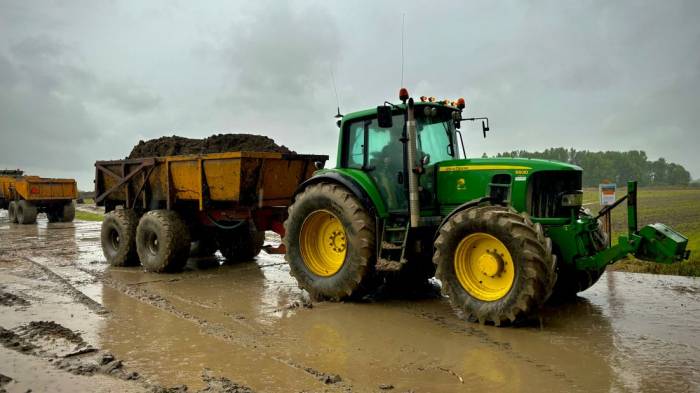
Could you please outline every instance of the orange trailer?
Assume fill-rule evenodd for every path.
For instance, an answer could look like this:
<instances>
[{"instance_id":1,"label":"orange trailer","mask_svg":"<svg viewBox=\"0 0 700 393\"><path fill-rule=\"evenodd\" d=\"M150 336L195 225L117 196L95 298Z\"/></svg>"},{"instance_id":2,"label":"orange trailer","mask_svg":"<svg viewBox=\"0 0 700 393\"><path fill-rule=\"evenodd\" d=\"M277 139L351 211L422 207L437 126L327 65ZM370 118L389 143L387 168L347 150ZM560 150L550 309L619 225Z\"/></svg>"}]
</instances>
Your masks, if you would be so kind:
<instances>
[{"instance_id":1,"label":"orange trailer","mask_svg":"<svg viewBox=\"0 0 700 393\"><path fill-rule=\"evenodd\" d=\"M9 210L9 218L11 222L22 224L35 224L38 213L46 213L49 222L72 222L75 216L75 207L73 200L77 198L77 185L74 179L63 179L43 178L35 176L25 176L21 170L0 170L0 208Z\"/></svg>"},{"instance_id":2,"label":"orange trailer","mask_svg":"<svg viewBox=\"0 0 700 393\"><path fill-rule=\"evenodd\" d=\"M325 164L329 156L255 152L229 152L199 155L158 157L96 162L95 201L98 206L104 206L106 211L101 237L103 251L109 263L118 266L140 263L146 270L158 272L181 270L190 255L210 255L219 250L227 260L251 259L260 252L264 239L264 231L271 230L283 236L287 210L299 185ZM268 251L284 252L282 248Z\"/></svg>"}]
</instances>

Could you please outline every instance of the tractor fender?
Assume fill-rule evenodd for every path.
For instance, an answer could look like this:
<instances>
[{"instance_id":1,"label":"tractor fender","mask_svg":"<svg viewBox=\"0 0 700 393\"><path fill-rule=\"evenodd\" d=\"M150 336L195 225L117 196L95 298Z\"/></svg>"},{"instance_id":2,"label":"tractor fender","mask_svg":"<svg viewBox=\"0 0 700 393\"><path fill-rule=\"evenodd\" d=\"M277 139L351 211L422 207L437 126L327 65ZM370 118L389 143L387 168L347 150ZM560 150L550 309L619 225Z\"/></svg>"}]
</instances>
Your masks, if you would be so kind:
<instances>
[{"instance_id":1,"label":"tractor fender","mask_svg":"<svg viewBox=\"0 0 700 393\"><path fill-rule=\"evenodd\" d=\"M433 240L436 240L439 234L439 229L451 218L456 214L466 209L480 205L484 203L488 203L493 204L494 200L488 196L486 197L478 198L464 203L460 205L443 218L438 227L438 230L435 231L434 238Z\"/></svg>"},{"instance_id":2,"label":"tractor fender","mask_svg":"<svg viewBox=\"0 0 700 393\"><path fill-rule=\"evenodd\" d=\"M322 183L322 182L339 184L349 190L363 205L367 209L376 215L376 210L374 203L364 189L352 179L337 172L328 172L311 177L299 185L293 195L292 200L307 187L314 184Z\"/></svg>"}]
</instances>

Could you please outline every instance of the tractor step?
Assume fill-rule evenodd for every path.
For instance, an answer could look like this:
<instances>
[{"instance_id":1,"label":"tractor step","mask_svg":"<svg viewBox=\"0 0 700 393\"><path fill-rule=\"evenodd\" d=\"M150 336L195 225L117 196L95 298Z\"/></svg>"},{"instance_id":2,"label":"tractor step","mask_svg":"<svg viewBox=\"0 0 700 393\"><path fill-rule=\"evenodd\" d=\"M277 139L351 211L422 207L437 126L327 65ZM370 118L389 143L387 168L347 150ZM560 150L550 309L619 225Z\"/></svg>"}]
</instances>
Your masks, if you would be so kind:
<instances>
[{"instance_id":1,"label":"tractor step","mask_svg":"<svg viewBox=\"0 0 700 393\"><path fill-rule=\"evenodd\" d=\"M387 250L400 250L404 247L403 246L402 244L396 244L384 241L383 241L381 245L381 248Z\"/></svg>"},{"instance_id":2,"label":"tractor step","mask_svg":"<svg viewBox=\"0 0 700 393\"><path fill-rule=\"evenodd\" d=\"M402 270L403 265L407 262L404 258L400 261L397 261L380 258L378 257L377 262L375 267L376 271L393 272Z\"/></svg>"}]
</instances>

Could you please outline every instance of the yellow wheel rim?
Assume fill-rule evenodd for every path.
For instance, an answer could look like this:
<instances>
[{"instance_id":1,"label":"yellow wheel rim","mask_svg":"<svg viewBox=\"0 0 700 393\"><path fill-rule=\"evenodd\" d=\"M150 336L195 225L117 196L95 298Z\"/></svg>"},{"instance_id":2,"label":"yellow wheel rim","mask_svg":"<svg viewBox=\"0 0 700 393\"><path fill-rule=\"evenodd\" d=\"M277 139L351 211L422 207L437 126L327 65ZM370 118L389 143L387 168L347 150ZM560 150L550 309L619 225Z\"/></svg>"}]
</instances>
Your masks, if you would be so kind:
<instances>
[{"instance_id":1,"label":"yellow wheel rim","mask_svg":"<svg viewBox=\"0 0 700 393\"><path fill-rule=\"evenodd\" d=\"M301 255L306 266L313 274L325 277L332 276L340 270L345 260L347 249L346 233L339 219L332 213L326 210L320 210L312 213L305 220L302 226L300 236L300 247Z\"/></svg>"},{"instance_id":2,"label":"yellow wheel rim","mask_svg":"<svg viewBox=\"0 0 700 393\"><path fill-rule=\"evenodd\" d=\"M513 261L510 253L504 244L493 236L486 233L474 233L464 238L459 244L455 252L454 259L455 272L458 280L465 291L475 298L484 301L496 301L506 296L513 285L515 274Z\"/></svg>"}]
</instances>

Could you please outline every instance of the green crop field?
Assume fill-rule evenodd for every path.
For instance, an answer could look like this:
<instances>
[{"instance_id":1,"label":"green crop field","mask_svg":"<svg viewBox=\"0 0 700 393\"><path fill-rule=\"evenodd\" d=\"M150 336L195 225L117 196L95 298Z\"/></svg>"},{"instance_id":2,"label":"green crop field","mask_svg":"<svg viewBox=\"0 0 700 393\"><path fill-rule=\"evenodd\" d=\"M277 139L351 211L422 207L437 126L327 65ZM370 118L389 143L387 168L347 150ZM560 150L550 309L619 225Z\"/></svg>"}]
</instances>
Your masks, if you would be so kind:
<instances>
[{"instance_id":1,"label":"green crop field","mask_svg":"<svg viewBox=\"0 0 700 393\"><path fill-rule=\"evenodd\" d=\"M692 276L700 276L700 188L667 187L669 188L638 188L638 219L640 228L645 225L657 222L667 224L688 238L691 255L689 260L670 265L664 265L639 261L631 257L625 260L620 261L611 266L610 269L623 271ZM627 233L626 206L624 203L613 211L612 219L613 227L613 241L615 242L618 235ZM597 189L584 189L584 207L589 208L593 213L597 213L600 208ZM626 194L626 188L617 189L617 198Z\"/></svg>"},{"instance_id":2,"label":"green crop field","mask_svg":"<svg viewBox=\"0 0 700 393\"><path fill-rule=\"evenodd\" d=\"M87 211L76 210L76 213L75 218L79 220L88 221L103 221L103 215L98 213L86 212Z\"/></svg>"}]
</instances>

